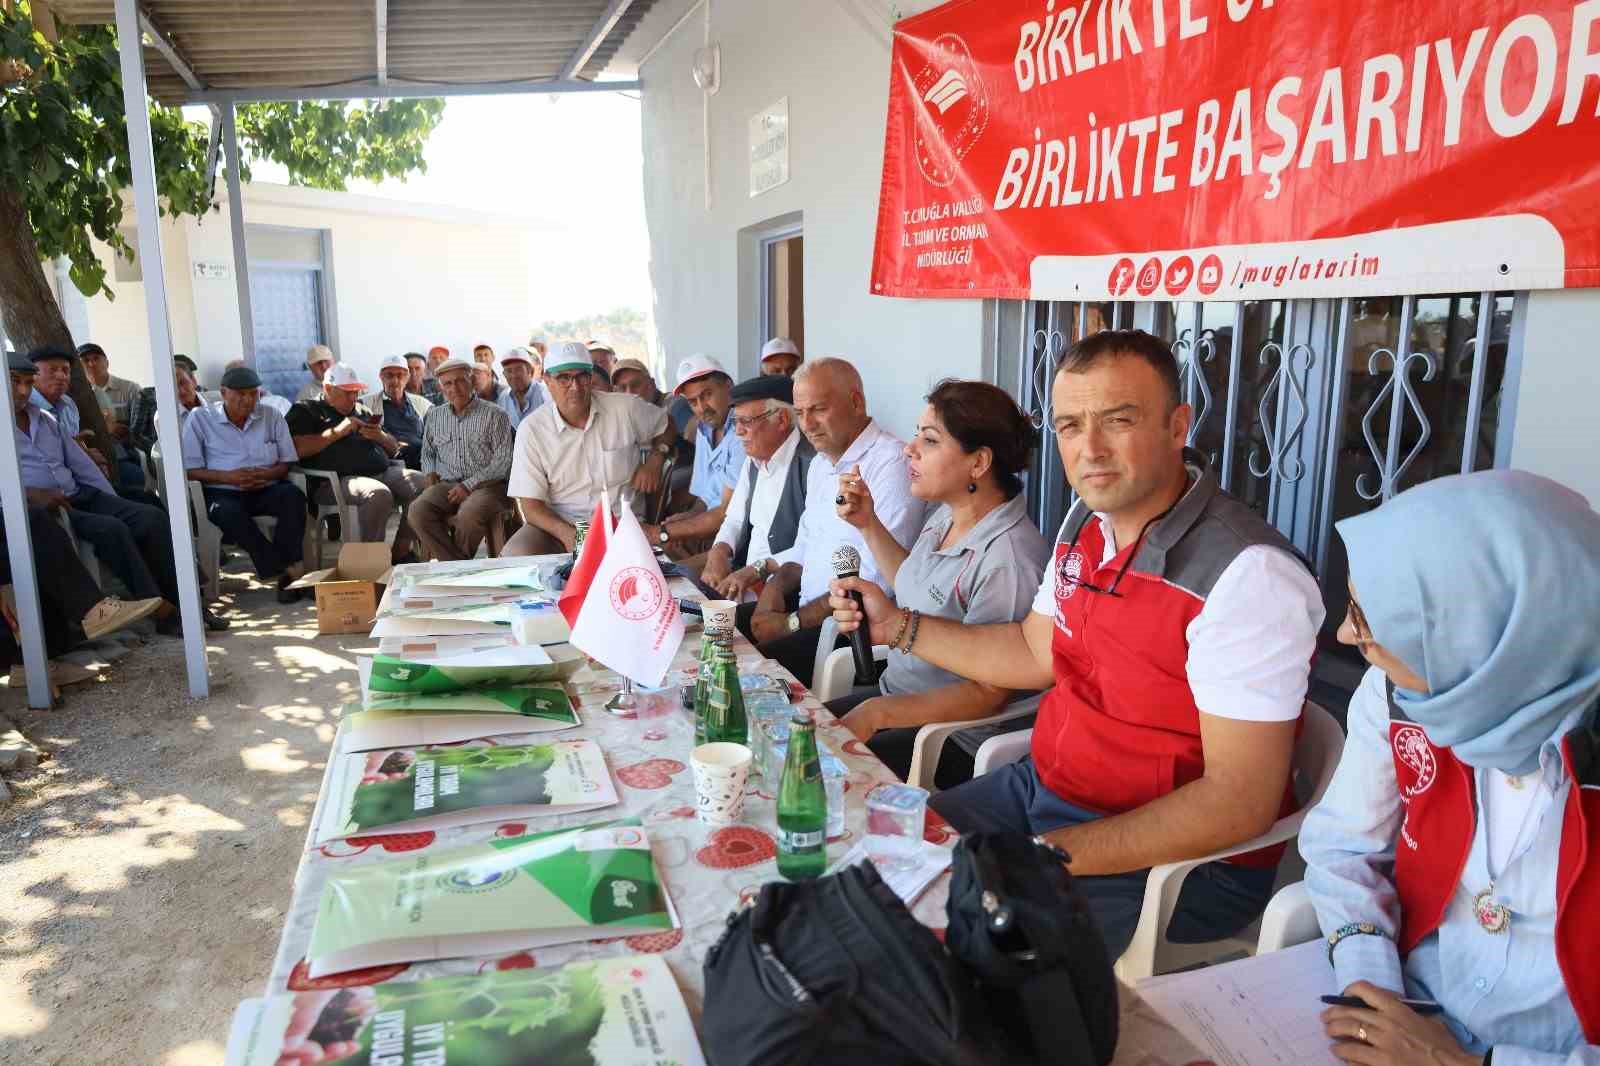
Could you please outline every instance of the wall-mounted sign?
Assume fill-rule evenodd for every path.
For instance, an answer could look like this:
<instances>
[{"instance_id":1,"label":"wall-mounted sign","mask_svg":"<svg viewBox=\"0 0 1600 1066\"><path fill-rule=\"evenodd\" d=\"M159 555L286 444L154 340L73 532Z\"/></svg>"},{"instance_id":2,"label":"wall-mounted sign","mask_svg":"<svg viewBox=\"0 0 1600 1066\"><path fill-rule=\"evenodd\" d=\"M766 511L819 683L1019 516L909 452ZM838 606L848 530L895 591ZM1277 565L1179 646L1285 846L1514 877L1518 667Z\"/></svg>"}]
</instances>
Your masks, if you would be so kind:
<instances>
[{"instance_id":1,"label":"wall-mounted sign","mask_svg":"<svg viewBox=\"0 0 1600 1066\"><path fill-rule=\"evenodd\" d=\"M788 101L785 97L755 115L749 120L750 166L750 197L755 197L789 181L789 124Z\"/></svg>"},{"instance_id":2,"label":"wall-mounted sign","mask_svg":"<svg viewBox=\"0 0 1600 1066\"><path fill-rule=\"evenodd\" d=\"M224 281L233 278L233 273L231 265L224 262L202 261L193 261L193 271L195 279Z\"/></svg>"}]
</instances>

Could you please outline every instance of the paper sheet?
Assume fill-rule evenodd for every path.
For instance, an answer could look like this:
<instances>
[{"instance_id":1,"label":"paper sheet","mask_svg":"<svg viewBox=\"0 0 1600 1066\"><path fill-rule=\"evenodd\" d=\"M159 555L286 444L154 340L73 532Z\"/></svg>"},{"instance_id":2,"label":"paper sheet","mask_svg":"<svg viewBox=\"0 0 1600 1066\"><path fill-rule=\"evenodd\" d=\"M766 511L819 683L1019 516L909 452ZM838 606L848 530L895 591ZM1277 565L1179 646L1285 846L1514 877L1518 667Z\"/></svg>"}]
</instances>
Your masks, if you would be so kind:
<instances>
[{"instance_id":1,"label":"paper sheet","mask_svg":"<svg viewBox=\"0 0 1600 1066\"><path fill-rule=\"evenodd\" d=\"M1326 944L1319 939L1296 947L1230 963L1148 979L1139 983L1137 994L1219 1066L1341 1066L1333 1055L1319 1016L1324 1007L1319 996L1337 993L1333 972L1327 961Z\"/></svg>"}]
</instances>

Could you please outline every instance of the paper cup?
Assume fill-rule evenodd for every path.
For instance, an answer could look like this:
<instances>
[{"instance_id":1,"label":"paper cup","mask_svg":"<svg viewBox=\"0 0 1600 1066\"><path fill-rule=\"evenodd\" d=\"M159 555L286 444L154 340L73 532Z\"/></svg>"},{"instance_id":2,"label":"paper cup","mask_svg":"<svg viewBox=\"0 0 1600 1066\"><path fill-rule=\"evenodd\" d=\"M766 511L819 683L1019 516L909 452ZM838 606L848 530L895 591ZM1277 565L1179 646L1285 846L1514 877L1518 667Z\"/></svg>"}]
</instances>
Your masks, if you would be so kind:
<instances>
[{"instance_id":1,"label":"paper cup","mask_svg":"<svg viewBox=\"0 0 1600 1066\"><path fill-rule=\"evenodd\" d=\"M730 632L734 627L737 604L729 600L709 600L702 603L702 620L706 629L719 629Z\"/></svg>"},{"instance_id":2,"label":"paper cup","mask_svg":"<svg viewBox=\"0 0 1600 1066\"><path fill-rule=\"evenodd\" d=\"M751 749L741 744L723 742L700 745L690 753L696 792L697 817L706 824L724 826L737 823L742 813L752 756Z\"/></svg>"}]
</instances>

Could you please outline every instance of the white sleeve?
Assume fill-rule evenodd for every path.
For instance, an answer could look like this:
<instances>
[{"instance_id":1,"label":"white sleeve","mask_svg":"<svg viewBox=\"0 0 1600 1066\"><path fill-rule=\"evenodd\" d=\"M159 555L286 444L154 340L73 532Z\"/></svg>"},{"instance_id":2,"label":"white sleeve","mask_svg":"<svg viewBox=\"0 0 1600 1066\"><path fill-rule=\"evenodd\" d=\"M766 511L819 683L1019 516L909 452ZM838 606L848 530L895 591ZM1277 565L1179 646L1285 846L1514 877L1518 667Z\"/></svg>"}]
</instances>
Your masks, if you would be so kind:
<instances>
[{"instance_id":1,"label":"white sleeve","mask_svg":"<svg viewBox=\"0 0 1600 1066\"><path fill-rule=\"evenodd\" d=\"M550 495L547 475L534 444L533 419L530 415L517 427L514 435L513 454L507 491L509 497L544 501L548 503Z\"/></svg>"},{"instance_id":2,"label":"white sleeve","mask_svg":"<svg viewBox=\"0 0 1600 1066\"><path fill-rule=\"evenodd\" d=\"M1258 545L1243 550L1219 577L1199 615L1188 625L1187 677L1199 711L1215 716L1250 721L1291 721L1299 717L1307 689L1310 665L1325 610L1318 586L1303 564L1280 548Z\"/></svg>"},{"instance_id":3,"label":"white sleeve","mask_svg":"<svg viewBox=\"0 0 1600 1066\"><path fill-rule=\"evenodd\" d=\"M1038 588L1033 599L1031 607L1032 612L1041 614L1052 619L1055 618L1057 607L1055 588L1056 565L1054 556L1055 546L1051 547L1051 556L1048 560Z\"/></svg>"},{"instance_id":4,"label":"white sleeve","mask_svg":"<svg viewBox=\"0 0 1600 1066\"><path fill-rule=\"evenodd\" d=\"M736 551L738 536L745 519L750 497L749 480L750 464L754 461L747 457L741 466L721 525L715 537L714 544L723 544Z\"/></svg>"}]
</instances>

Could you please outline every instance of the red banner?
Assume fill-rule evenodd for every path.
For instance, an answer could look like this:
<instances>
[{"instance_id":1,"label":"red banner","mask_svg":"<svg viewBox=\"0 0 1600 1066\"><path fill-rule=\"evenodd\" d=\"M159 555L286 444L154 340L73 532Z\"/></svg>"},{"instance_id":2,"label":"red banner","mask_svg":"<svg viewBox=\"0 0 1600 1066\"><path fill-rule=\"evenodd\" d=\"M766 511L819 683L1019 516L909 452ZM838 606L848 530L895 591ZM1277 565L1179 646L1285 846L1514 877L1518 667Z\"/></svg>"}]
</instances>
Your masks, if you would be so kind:
<instances>
[{"instance_id":1,"label":"red banner","mask_svg":"<svg viewBox=\"0 0 1600 1066\"><path fill-rule=\"evenodd\" d=\"M1600 0L956 0L896 24L872 292L888 296L1071 299L1248 299L1600 286Z\"/></svg>"}]
</instances>

